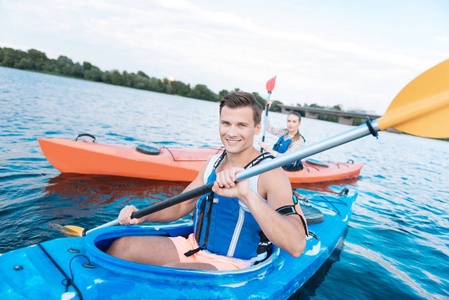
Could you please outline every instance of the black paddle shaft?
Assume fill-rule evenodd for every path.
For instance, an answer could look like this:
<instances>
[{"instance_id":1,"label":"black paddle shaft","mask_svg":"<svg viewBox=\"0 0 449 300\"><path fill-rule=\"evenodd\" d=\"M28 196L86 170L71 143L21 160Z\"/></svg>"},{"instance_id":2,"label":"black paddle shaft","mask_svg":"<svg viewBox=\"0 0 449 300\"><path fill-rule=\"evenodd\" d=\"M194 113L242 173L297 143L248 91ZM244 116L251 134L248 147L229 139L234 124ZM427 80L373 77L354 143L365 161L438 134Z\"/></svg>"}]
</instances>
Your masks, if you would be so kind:
<instances>
[{"instance_id":1,"label":"black paddle shaft","mask_svg":"<svg viewBox=\"0 0 449 300\"><path fill-rule=\"evenodd\" d=\"M178 195L166 200L147 207L138 211L134 212L131 216L131 218L140 218L145 216L159 211L177 204L184 202L188 200L202 195L211 192L214 182L210 183L197 188Z\"/></svg>"}]
</instances>

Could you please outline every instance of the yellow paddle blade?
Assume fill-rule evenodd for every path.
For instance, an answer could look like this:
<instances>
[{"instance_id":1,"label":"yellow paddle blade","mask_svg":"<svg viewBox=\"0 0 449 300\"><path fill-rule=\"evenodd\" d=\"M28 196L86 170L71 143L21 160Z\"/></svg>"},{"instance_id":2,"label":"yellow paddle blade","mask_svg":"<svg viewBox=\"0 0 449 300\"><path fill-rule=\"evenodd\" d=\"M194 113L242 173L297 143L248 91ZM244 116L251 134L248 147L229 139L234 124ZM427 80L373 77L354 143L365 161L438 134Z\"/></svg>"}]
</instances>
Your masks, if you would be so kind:
<instances>
[{"instance_id":1,"label":"yellow paddle blade","mask_svg":"<svg viewBox=\"0 0 449 300\"><path fill-rule=\"evenodd\" d=\"M377 119L378 127L382 130L392 127L403 132L419 136L433 138L445 138L449 137L449 60L446 60L421 74L417 77L401 90L391 103L383 117Z\"/></svg>"},{"instance_id":2,"label":"yellow paddle blade","mask_svg":"<svg viewBox=\"0 0 449 300\"><path fill-rule=\"evenodd\" d=\"M82 237L85 229L81 227L72 225L65 225L67 226L63 226L63 230L61 230L61 232L70 237Z\"/></svg>"}]
</instances>

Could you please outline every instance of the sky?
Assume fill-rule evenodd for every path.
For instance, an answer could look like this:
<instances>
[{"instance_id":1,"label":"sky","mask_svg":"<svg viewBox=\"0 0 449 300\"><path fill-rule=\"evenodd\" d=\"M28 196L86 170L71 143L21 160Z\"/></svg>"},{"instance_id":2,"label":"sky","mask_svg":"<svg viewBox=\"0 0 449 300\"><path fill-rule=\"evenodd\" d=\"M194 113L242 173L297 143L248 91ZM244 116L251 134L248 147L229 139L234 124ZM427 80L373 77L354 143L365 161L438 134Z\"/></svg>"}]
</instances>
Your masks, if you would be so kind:
<instances>
[{"instance_id":1,"label":"sky","mask_svg":"<svg viewBox=\"0 0 449 300\"><path fill-rule=\"evenodd\" d=\"M23 50L36 49L45 52L48 58L56 58L60 55L68 56L75 62L89 62L103 70L115 70L131 72L143 71L150 76L160 78L172 78L191 85L204 84L216 93L237 88L267 97L266 82L276 74L277 80L271 98L289 105L316 103L325 106L341 105L345 110L356 109L383 114L398 92L420 73L449 58L449 0L410 1L318 0L264 1L150 0L140 1L94 0L0 0L0 46Z\"/></svg>"}]
</instances>

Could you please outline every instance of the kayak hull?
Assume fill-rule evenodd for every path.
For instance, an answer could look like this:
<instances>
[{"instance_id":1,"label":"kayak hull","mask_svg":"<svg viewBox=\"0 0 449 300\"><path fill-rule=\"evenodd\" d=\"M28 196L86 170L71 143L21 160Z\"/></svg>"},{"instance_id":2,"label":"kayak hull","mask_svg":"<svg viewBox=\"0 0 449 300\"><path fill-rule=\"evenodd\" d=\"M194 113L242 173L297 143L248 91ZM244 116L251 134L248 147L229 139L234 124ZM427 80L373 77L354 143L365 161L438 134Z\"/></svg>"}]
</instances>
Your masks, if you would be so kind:
<instances>
[{"instance_id":1,"label":"kayak hull","mask_svg":"<svg viewBox=\"0 0 449 300\"><path fill-rule=\"evenodd\" d=\"M124 299L124 297L134 297L138 299L229 299L264 298L285 299L294 293L312 276L332 253L345 231L351 212L351 207L358 194L337 196L301 190L301 193L310 193L308 205L316 203L325 216L324 221L318 224L310 224L309 228L318 238L308 237L306 249L299 258L295 258L274 246L268 259L261 263L248 268L234 271L203 271L176 269L141 264L125 261L108 255L103 252L114 239L127 235L173 235L186 234L192 231L192 223L171 224L160 226L121 226L105 228L92 231L86 237L54 239L41 244L63 272L73 279L78 291L72 285L67 288L62 284L64 277L40 247L36 245L8 252L0 256L0 299L80 299L80 295L85 299ZM329 199L333 203L323 204L323 197ZM338 207L338 213L331 208Z\"/></svg>"},{"instance_id":2,"label":"kayak hull","mask_svg":"<svg viewBox=\"0 0 449 300\"><path fill-rule=\"evenodd\" d=\"M109 175L142 178L156 180L190 182L194 180L204 163L215 154L221 153L223 149L214 149L210 148L198 149L161 148L159 155L151 155L142 153L130 146L96 143L88 141L74 141L66 139L38 139L41 149L49 162L62 173L71 173L101 175ZM304 170L286 173L292 183L314 183L357 178L363 165L351 163L340 163L326 162L326 167L303 161Z\"/></svg>"}]
</instances>

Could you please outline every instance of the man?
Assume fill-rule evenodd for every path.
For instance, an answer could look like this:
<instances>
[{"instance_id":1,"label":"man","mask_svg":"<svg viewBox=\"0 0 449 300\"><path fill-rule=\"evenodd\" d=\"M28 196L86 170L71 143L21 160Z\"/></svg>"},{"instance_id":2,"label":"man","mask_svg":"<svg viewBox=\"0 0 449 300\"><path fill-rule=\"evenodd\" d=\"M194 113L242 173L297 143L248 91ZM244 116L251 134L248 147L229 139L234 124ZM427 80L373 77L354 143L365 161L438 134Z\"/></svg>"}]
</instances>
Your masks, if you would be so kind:
<instances>
[{"instance_id":1,"label":"man","mask_svg":"<svg viewBox=\"0 0 449 300\"><path fill-rule=\"evenodd\" d=\"M107 251L110 255L127 260L142 263L169 267L204 270L232 270L244 268L264 259L270 241L297 258L305 249L307 228L299 205L293 206L292 191L288 177L282 169L278 168L236 183L236 174L245 167L256 164L266 157L253 147L254 137L260 132L262 108L251 93L235 92L224 97L220 102L220 110L219 133L226 152L216 155L207 161L196 178L185 190L188 191L214 181L213 192L198 199L193 199L139 219L130 219L131 214L138 209L133 206L126 206L120 213L118 219L121 225L136 224L146 221L167 223L188 215L195 210L195 232L187 237L133 236L123 237L114 241ZM277 212L278 208L283 208L284 214Z\"/></svg>"}]
</instances>

